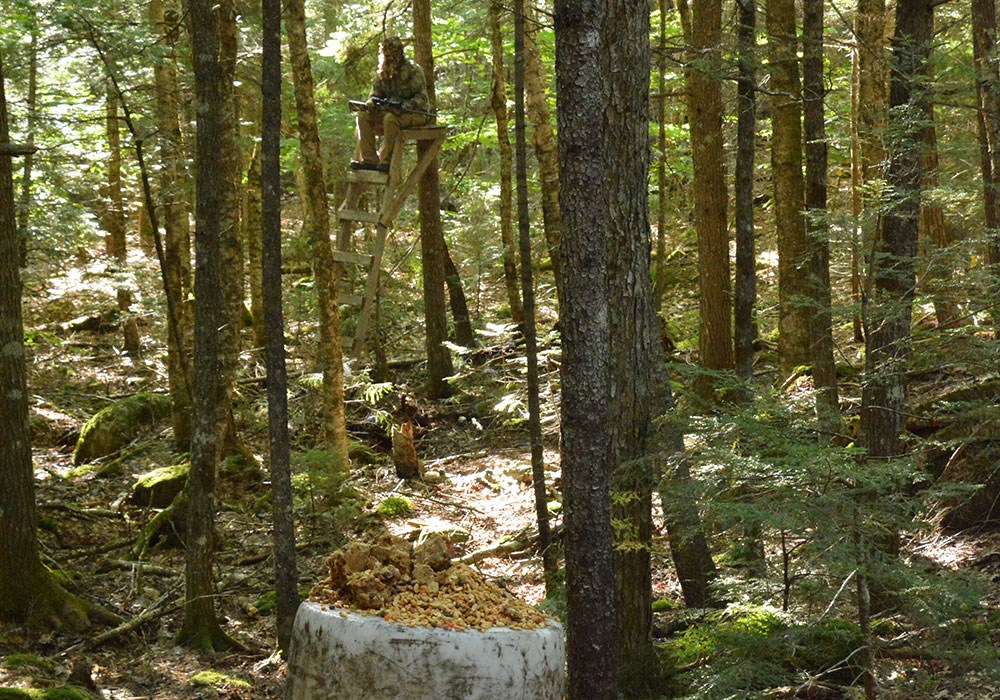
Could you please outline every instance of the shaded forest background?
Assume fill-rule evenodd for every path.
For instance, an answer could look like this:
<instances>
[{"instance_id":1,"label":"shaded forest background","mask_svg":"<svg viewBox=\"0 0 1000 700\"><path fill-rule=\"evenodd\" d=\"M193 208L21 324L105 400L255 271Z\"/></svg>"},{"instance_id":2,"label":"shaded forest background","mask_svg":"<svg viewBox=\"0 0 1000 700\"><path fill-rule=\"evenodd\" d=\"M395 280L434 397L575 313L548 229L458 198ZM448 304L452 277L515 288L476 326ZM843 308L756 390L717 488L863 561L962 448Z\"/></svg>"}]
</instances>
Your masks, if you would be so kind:
<instances>
[{"instance_id":1,"label":"shaded forest background","mask_svg":"<svg viewBox=\"0 0 1000 700\"><path fill-rule=\"evenodd\" d=\"M574 359L635 348L639 358L615 376L614 462L603 475L619 570L641 573L622 582L620 683L592 693L571 649L570 697L984 698L997 696L998 471L997 344L1000 106L994 3L765 2L659 1L636 15L649 50L642 75L610 64L609 114L632 98L615 88L636 78L650 119L605 117L639 129L649 148L591 173L629 214L613 213L609 238L588 239L577 209L560 212L559 134L577 136L559 110L579 107L580 96L558 93L559 6L529 7L525 16L526 210L517 221L514 166L514 8L498 3L290 3L285 12L279 162L290 466L301 594L325 575L323 558L350 538L382 528L409 535L441 529L492 578L598 639L608 612L573 607L573 523L564 522L566 441L564 341L579 305L559 246L593 239L607 248L611 295L624 304L648 292L654 314L600 346L576 345ZM3 685L118 697L279 697L284 686L271 537L273 527L261 253L262 15L253 3L233 3L227 81L220 181L237 172L220 220L232 224L217 279L240 306L222 400L221 461L212 509L219 542L208 562L219 633L185 636L192 619L184 604L193 548L184 548L198 434L180 384L193 326L198 143L197 4L48 3L4 1L0 43L11 143L33 145L12 159L12 207L21 249L0 264L20 267L39 559L62 587L99 608L54 613L41 619L21 609L0 627ZM450 129L438 159L440 228L430 225L424 195L411 195L389 234L373 328L361 357L340 362L323 296L334 277L316 241L336 231L335 206L343 199L355 132L346 101L367 96L382 35L411 37L407 53L423 62L432 47L437 121ZM539 376L527 357L518 260L532 268ZM537 503L548 513L557 543L545 568L534 537ZM409 430L422 463L418 479L397 477ZM106 445L85 442L86 425L105 408ZM335 314L349 336L358 311L344 303ZM613 3L582 3L605 8L608 26L630 14ZM609 136L609 153L640 138L624 131ZM298 11L306 43L288 50ZM531 226L530 246L517 251L517 228ZM181 338L171 338L171 316L186 324ZM429 45L417 19L427 9Z\"/></svg>"}]
</instances>

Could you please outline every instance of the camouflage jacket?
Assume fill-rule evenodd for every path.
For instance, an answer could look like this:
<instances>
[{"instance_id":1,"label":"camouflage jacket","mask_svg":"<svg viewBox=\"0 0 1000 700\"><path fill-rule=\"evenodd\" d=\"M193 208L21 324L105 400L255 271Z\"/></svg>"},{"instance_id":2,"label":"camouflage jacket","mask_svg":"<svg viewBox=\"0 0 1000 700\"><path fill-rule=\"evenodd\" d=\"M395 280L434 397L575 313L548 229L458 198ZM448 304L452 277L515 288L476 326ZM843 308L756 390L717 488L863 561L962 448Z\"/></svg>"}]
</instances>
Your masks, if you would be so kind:
<instances>
[{"instance_id":1,"label":"camouflage jacket","mask_svg":"<svg viewBox=\"0 0 1000 700\"><path fill-rule=\"evenodd\" d=\"M398 74L391 80L383 81L376 76L370 96L384 99L403 100L403 108L426 111L430 111L430 106L424 74L421 67L408 60L403 63Z\"/></svg>"}]
</instances>

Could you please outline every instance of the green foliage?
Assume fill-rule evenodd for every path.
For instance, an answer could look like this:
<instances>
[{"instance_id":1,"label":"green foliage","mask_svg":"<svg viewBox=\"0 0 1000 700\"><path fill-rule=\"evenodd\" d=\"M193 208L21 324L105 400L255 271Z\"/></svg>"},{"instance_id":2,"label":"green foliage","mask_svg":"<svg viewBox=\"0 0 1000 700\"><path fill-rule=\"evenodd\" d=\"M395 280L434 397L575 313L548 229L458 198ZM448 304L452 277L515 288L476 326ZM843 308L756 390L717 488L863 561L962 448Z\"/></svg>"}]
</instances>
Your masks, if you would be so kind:
<instances>
[{"instance_id":1,"label":"green foliage","mask_svg":"<svg viewBox=\"0 0 1000 700\"><path fill-rule=\"evenodd\" d=\"M292 474L292 486L297 500L300 504L307 505L312 514L323 520L331 522L336 530L342 531L357 521L362 516L361 496L352 483L349 471L345 468L338 466L344 462L330 449L314 449L304 452L296 452L291 454Z\"/></svg>"},{"instance_id":2,"label":"green foliage","mask_svg":"<svg viewBox=\"0 0 1000 700\"><path fill-rule=\"evenodd\" d=\"M251 684L244 680L212 670L205 670L191 676L191 683L195 685L209 686L221 690L232 688L252 688Z\"/></svg>"},{"instance_id":3,"label":"green foliage","mask_svg":"<svg viewBox=\"0 0 1000 700\"><path fill-rule=\"evenodd\" d=\"M56 665L54 661L45 657L32 653L16 653L5 656L2 662L2 666L7 669L11 670L26 669L37 669L47 673L54 673L56 670Z\"/></svg>"},{"instance_id":4,"label":"green foliage","mask_svg":"<svg viewBox=\"0 0 1000 700\"><path fill-rule=\"evenodd\" d=\"M380 502L375 511L382 517L386 519L390 519L410 515L413 511L413 503L407 496L394 495L386 498Z\"/></svg>"},{"instance_id":5,"label":"green foliage","mask_svg":"<svg viewBox=\"0 0 1000 700\"><path fill-rule=\"evenodd\" d=\"M91 700L92 696L84 690L71 686L64 686L59 688L41 689L0 688L0 700Z\"/></svg>"}]
</instances>

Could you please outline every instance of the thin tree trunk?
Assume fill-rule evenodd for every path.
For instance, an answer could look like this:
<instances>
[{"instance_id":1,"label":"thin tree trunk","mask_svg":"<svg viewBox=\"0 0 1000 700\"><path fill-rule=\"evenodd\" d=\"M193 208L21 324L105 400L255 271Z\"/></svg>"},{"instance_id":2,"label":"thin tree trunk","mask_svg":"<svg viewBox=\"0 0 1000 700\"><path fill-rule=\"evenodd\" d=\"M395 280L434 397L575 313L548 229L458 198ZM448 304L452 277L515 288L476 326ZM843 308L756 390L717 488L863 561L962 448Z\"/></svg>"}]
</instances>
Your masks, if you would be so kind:
<instances>
[{"instance_id":1,"label":"thin tree trunk","mask_svg":"<svg viewBox=\"0 0 1000 700\"><path fill-rule=\"evenodd\" d=\"M20 245L19 250L20 264L23 268L27 264L29 228L32 206L32 184L34 153L29 153L24 156L20 195L17 205L17 227L19 234ZM26 99L26 133L29 145L33 145L38 116L37 109L38 48L39 28L33 23L31 29L31 42L29 47L28 88Z\"/></svg>"},{"instance_id":2,"label":"thin tree trunk","mask_svg":"<svg viewBox=\"0 0 1000 700\"><path fill-rule=\"evenodd\" d=\"M557 297L561 294L561 276L560 247L562 220L559 192L560 185L558 148L547 97L548 80L536 41L538 21L533 4L529 2L526 8L525 41L525 102L526 114L532 129L532 138L538 170L544 234L549 253L556 285Z\"/></svg>"},{"instance_id":3,"label":"thin tree trunk","mask_svg":"<svg viewBox=\"0 0 1000 700\"><path fill-rule=\"evenodd\" d=\"M517 249L513 231L513 192L512 183L513 157L509 134L509 124L505 83L503 48L503 40L500 18L502 7L498 0L491 0L490 5L491 41L493 76L491 96L491 105L494 112L497 130L500 161L500 195L499 206L501 241L503 252L503 265L505 289L513 323L520 326L525 318L518 283Z\"/></svg>"},{"instance_id":4,"label":"thin tree trunk","mask_svg":"<svg viewBox=\"0 0 1000 700\"><path fill-rule=\"evenodd\" d=\"M560 208L564 215L564 229L559 251L563 282L560 319L562 334L562 456L568 616L568 697L572 700L615 700L618 696L618 611L613 532L611 526L610 376L607 262L609 235L609 212L604 182L606 155L604 116L608 98L607 73L602 63L600 40L604 21L604 0L556 0L555 7L559 144Z\"/></svg>"},{"instance_id":5,"label":"thin tree trunk","mask_svg":"<svg viewBox=\"0 0 1000 700\"><path fill-rule=\"evenodd\" d=\"M827 145L825 129L825 108L823 21L824 0L803 0L803 124L805 140L805 192L806 222L809 251L810 296L814 306L810 311L810 349L813 379L816 392L816 408L821 440L828 441L841 427L837 378L833 351L829 231L827 205Z\"/></svg>"},{"instance_id":6,"label":"thin tree trunk","mask_svg":"<svg viewBox=\"0 0 1000 700\"><path fill-rule=\"evenodd\" d=\"M247 171L243 216L242 220L247 253L250 300L250 306L255 348L264 348L266 343L265 322L263 308L262 279L262 242L260 237L262 213L262 166L261 161L262 155L260 147L255 147L252 153Z\"/></svg>"},{"instance_id":7,"label":"thin tree trunk","mask_svg":"<svg viewBox=\"0 0 1000 700\"><path fill-rule=\"evenodd\" d=\"M691 9L690 31L687 35L689 54L685 72L694 177L694 215L698 244L699 299L700 312L699 331L700 365L711 372L730 370L734 367L727 207L728 203L725 175L721 78L723 71L721 52L722 0L694 0ZM710 374L705 374L696 382L695 391L706 400L713 401L717 383Z\"/></svg>"},{"instance_id":8,"label":"thin tree trunk","mask_svg":"<svg viewBox=\"0 0 1000 700\"><path fill-rule=\"evenodd\" d=\"M453 260L446 243L444 249L445 279L451 311L456 344L470 349L478 345L472 325L471 318L459 271Z\"/></svg>"},{"instance_id":9,"label":"thin tree trunk","mask_svg":"<svg viewBox=\"0 0 1000 700\"><path fill-rule=\"evenodd\" d=\"M305 227L313 252L313 269L317 290L319 325L319 359L323 376L322 399L322 430L325 444L335 452L340 468L349 464L344 398L342 332L337 297L337 284L342 275L342 265L333 261L330 234L329 208L324 167L320 142L312 72L307 47L304 0L288 0L286 4L285 21L294 86L306 197L307 201Z\"/></svg>"},{"instance_id":10,"label":"thin tree trunk","mask_svg":"<svg viewBox=\"0 0 1000 700\"><path fill-rule=\"evenodd\" d=\"M191 290L190 221L187 198L185 158L179 115L177 73L174 47L178 37L178 17L175 7L166 9L162 0L152 0L149 7L150 19L161 41L159 45L164 52L154 66L156 97L154 109L158 126L157 143L161 165L159 182L164 228L163 259L164 293L170 297L167 301L168 313L167 345L168 349L167 364L168 386L172 402L171 413L175 449L181 452L188 451L192 433L192 412L190 378L188 374L192 324L191 306L187 301Z\"/></svg>"},{"instance_id":11,"label":"thin tree trunk","mask_svg":"<svg viewBox=\"0 0 1000 700\"><path fill-rule=\"evenodd\" d=\"M290 443L288 423L287 378L284 341L284 324L282 312L280 139L281 135L281 0L262 0L263 13L262 123L261 165L262 251L262 303L266 329L265 338L267 374L270 474L273 495L274 553L278 647L287 652L290 643L293 621L299 603L290 461Z\"/></svg>"},{"instance_id":12,"label":"thin tree trunk","mask_svg":"<svg viewBox=\"0 0 1000 700\"><path fill-rule=\"evenodd\" d=\"M734 301L734 345L735 367L738 376L750 380L753 375L753 342L757 334L753 311L756 298L756 276L753 195L754 189L756 132L756 0L737 0L739 19L737 34L738 56L737 111L737 148L735 172L735 217L736 239Z\"/></svg>"},{"instance_id":13,"label":"thin tree trunk","mask_svg":"<svg viewBox=\"0 0 1000 700\"><path fill-rule=\"evenodd\" d=\"M553 593L556 583L557 565L551 537L542 438L535 314L535 303L528 201L526 128L525 107L525 0L516 0L514 12L515 26L515 125L516 147L516 184L521 291L524 302L524 320L521 326L525 342L531 462L536 517L547 594Z\"/></svg>"},{"instance_id":14,"label":"thin tree trunk","mask_svg":"<svg viewBox=\"0 0 1000 700\"><path fill-rule=\"evenodd\" d=\"M668 0L658 0L658 43L656 68L658 81L657 120L658 131L656 173L658 195L657 212L657 227L654 284L654 303L658 314L662 306L666 289L667 227L667 205L668 181L666 164L667 158L667 136L666 132L667 114L667 25L666 18L668 6Z\"/></svg>"},{"instance_id":15,"label":"thin tree trunk","mask_svg":"<svg viewBox=\"0 0 1000 700\"><path fill-rule=\"evenodd\" d=\"M447 379L453 372L451 356L446 344L448 333L445 301L446 253L441 224L438 161L435 156L419 182L419 201L425 318L426 348L428 359L428 374L427 393L430 398L442 398L450 395L452 391ZM414 59L423 68L432 111L435 105L433 49L431 38L431 19L430 0L414 0L413 9ZM418 156L422 156L428 146L427 142L418 142Z\"/></svg>"},{"instance_id":16,"label":"thin tree trunk","mask_svg":"<svg viewBox=\"0 0 1000 700\"><path fill-rule=\"evenodd\" d=\"M106 136L109 152L107 164L108 170L105 225L107 233L105 240L105 252L121 263L126 260L126 228L122 189L120 134L118 115L118 93L109 76L106 100ZM108 63L109 74L113 67L113 62Z\"/></svg>"}]
</instances>

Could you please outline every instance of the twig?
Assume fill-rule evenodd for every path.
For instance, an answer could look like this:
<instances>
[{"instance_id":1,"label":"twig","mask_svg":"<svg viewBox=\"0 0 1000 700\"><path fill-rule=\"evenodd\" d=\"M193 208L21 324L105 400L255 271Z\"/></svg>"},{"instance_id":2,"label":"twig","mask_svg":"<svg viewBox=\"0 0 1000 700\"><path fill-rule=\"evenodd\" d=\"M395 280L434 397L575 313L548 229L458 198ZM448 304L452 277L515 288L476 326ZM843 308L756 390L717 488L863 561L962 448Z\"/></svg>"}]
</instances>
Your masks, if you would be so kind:
<instances>
[{"instance_id":1,"label":"twig","mask_svg":"<svg viewBox=\"0 0 1000 700\"><path fill-rule=\"evenodd\" d=\"M113 559L108 559L103 562L101 567L122 569L128 571L138 571L144 574L149 574L161 576L178 576L181 572L176 570L141 561L136 561Z\"/></svg>"}]
</instances>

